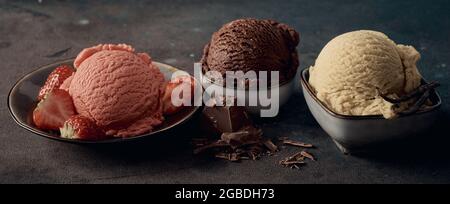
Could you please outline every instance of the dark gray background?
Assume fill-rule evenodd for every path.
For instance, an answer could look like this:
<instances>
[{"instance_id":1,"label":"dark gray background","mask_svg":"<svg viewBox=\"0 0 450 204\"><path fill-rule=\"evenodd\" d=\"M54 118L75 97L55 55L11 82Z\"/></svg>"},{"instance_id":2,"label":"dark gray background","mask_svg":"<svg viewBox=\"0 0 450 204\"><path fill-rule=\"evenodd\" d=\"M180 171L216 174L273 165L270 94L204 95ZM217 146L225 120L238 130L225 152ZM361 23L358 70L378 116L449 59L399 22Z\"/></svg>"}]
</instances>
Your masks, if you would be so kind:
<instances>
[{"instance_id":1,"label":"dark gray background","mask_svg":"<svg viewBox=\"0 0 450 204\"><path fill-rule=\"evenodd\" d=\"M261 183L450 183L450 153L448 128L450 124L449 106L450 54L450 1L350 1L260 1L169 1L56 1L8 1L0 0L0 67L1 71L0 90L0 183ZM291 25L301 33L300 60L302 69L310 66L324 45L334 36L350 31L361 29L372 29L384 32L397 42L415 46L423 55L419 65L422 73L426 78L439 81L443 84L439 90L444 101L439 122L428 133L407 141L394 144L376 153L360 156L345 156L340 153L327 135L318 125L309 112L301 94L296 94L275 120L260 122L268 136L287 136L316 144L318 148L312 152L319 158L318 162L311 162L301 170L292 170L276 165L280 159L297 150L289 147L272 157L266 157L259 161L233 163L192 156L190 147L180 133L195 137L197 127L195 122L162 140L152 140L137 144L93 147L68 144L48 140L29 133L14 123L9 114L6 102L8 91L17 79L41 65L75 56L82 48L101 43L128 43L143 51L150 53L154 59L192 72L193 62L200 60L202 49L212 33L225 23L241 17L271 18ZM50 56L54 53L71 47L68 52L61 55Z\"/></svg>"}]
</instances>

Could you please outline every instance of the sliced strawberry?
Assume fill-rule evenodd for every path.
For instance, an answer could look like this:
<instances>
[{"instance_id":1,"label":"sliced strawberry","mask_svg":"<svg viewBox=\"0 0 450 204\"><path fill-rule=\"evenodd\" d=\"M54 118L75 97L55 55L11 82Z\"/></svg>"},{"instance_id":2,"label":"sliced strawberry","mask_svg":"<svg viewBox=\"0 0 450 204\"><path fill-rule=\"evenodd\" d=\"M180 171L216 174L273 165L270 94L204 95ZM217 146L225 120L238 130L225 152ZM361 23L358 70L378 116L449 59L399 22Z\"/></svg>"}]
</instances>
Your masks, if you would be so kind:
<instances>
[{"instance_id":1,"label":"sliced strawberry","mask_svg":"<svg viewBox=\"0 0 450 204\"><path fill-rule=\"evenodd\" d=\"M61 65L54 70L53 70L47 78L47 79L44 85L41 89L39 93L38 98L39 101L43 99L45 95L55 89L58 89L65 80L71 76L74 72L72 68L68 65Z\"/></svg>"},{"instance_id":2,"label":"sliced strawberry","mask_svg":"<svg viewBox=\"0 0 450 204\"><path fill-rule=\"evenodd\" d=\"M47 130L59 130L59 128L63 126L64 122L71 116L76 114L75 108L71 96L65 90L55 89L49 93L39 102L37 106L33 112L33 121L36 126L40 129Z\"/></svg>"},{"instance_id":3,"label":"sliced strawberry","mask_svg":"<svg viewBox=\"0 0 450 204\"><path fill-rule=\"evenodd\" d=\"M177 104L183 103L181 104L186 104L186 102L192 102L195 86L195 81L192 77L186 76L183 76L172 79L166 86L166 88L165 93L162 99L163 109L164 114L169 115L175 114L176 113L182 110L184 107L183 105L179 106L174 105L174 101ZM180 96L172 99L172 92L178 87L180 88L176 90L180 92Z\"/></svg>"},{"instance_id":4,"label":"sliced strawberry","mask_svg":"<svg viewBox=\"0 0 450 204\"><path fill-rule=\"evenodd\" d=\"M87 140L94 141L106 139L107 137L104 131L96 125L93 121L86 117L79 115L74 115L69 118L64 124L64 126L60 129L61 137L64 138L70 139Z\"/></svg>"}]
</instances>

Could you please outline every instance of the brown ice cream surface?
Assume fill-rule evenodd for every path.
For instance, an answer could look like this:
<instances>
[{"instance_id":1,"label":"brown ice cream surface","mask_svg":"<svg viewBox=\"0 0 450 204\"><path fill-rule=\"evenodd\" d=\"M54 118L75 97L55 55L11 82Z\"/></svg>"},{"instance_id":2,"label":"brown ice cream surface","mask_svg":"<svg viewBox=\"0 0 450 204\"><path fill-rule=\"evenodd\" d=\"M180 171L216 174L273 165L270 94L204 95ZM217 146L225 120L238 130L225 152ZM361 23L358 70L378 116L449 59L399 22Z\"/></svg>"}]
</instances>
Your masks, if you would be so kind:
<instances>
[{"instance_id":1,"label":"brown ice cream surface","mask_svg":"<svg viewBox=\"0 0 450 204\"><path fill-rule=\"evenodd\" d=\"M296 47L299 43L299 34L292 28L284 24L269 20L245 19L239 19L224 25L221 29L214 33L210 42L205 46L203 56L201 61L204 72L209 71L218 71L225 77L226 71L242 71L245 73L249 71L279 71L279 79L280 83L288 81L295 77L299 63Z\"/></svg>"}]
</instances>

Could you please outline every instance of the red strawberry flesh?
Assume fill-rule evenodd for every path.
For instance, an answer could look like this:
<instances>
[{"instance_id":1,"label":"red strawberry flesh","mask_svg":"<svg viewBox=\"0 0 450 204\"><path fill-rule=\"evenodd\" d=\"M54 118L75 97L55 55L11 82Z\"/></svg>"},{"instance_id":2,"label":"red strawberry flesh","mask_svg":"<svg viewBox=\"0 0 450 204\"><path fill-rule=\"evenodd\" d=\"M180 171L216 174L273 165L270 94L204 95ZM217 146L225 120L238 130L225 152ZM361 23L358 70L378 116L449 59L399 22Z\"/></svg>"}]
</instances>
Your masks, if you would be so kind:
<instances>
[{"instance_id":1,"label":"red strawberry flesh","mask_svg":"<svg viewBox=\"0 0 450 204\"><path fill-rule=\"evenodd\" d=\"M37 106L33 112L33 121L36 126L40 129L45 130L59 130L59 128L63 126L64 122L71 116L76 114L75 108L71 97L65 90L55 89L49 93L39 102Z\"/></svg>"}]
</instances>

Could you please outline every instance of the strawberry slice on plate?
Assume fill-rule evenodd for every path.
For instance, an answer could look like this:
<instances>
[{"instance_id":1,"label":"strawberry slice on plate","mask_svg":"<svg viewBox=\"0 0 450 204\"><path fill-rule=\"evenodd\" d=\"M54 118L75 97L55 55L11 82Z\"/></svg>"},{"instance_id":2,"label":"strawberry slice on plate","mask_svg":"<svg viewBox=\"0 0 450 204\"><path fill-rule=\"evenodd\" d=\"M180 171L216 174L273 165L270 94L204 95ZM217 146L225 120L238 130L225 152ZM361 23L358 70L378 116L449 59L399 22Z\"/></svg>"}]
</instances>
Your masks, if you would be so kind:
<instances>
[{"instance_id":1,"label":"strawberry slice on plate","mask_svg":"<svg viewBox=\"0 0 450 204\"><path fill-rule=\"evenodd\" d=\"M43 99L39 102L37 106L33 112L33 121L37 128L44 130L59 130L59 128L63 126L65 121L71 116L77 114L71 97L68 92L59 89L55 89L45 95Z\"/></svg>"},{"instance_id":2,"label":"strawberry slice on plate","mask_svg":"<svg viewBox=\"0 0 450 204\"><path fill-rule=\"evenodd\" d=\"M180 111L184 108L183 104L189 104L193 105L192 101L193 99L195 87L195 81L192 77L188 76L181 76L173 79L167 83L164 95L162 99L163 109L163 113L167 115L172 115ZM172 97L173 91L176 91L175 95Z\"/></svg>"},{"instance_id":3,"label":"strawberry slice on plate","mask_svg":"<svg viewBox=\"0 0 450 204\"><path fill-rule=\"evenodd\" d=\"M55 89L59 89L59 88L64 81L71 76L74 72L74 70L68 65L61 65L54 70L53 70L47 78L47 79L43 87L41 87L38 97L39 101L43 99L45 95Z\"/></svg>"},{"instance_id":4,"label":"strawberry slice on plate","mask_svg":"<svg viewBox=\"0 0 450 204\"><path fill-rule=\"evenodd\" d=\"M69 118L64 124L64 126L60 129L61 137L64 138L70 139L87 140L94 141L106 139L107 137L104 131L96 125L93 121L88 118L81 115L74 115Z\"/></svg>"}]
</instances>

